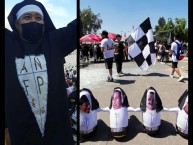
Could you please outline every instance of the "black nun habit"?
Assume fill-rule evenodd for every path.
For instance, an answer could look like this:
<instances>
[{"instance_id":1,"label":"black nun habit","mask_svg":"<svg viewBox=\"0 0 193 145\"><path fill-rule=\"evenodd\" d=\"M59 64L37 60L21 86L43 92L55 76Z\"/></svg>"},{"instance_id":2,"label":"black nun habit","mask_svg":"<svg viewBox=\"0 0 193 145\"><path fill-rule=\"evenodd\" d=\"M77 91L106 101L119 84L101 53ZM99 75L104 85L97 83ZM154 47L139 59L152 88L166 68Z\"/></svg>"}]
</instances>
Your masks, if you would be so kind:
<instances>
[{"instance_id":1,"label":"black nun habit","mask_svg":"<svg viewBox=\"0 0 193 145\"><path fill-rule=\"evenodd\" d=\"M127 97L125 93L120 87L116 87L115 89L114 87L113 94L114 94L115 91L119 91L121 94L121 107L129 107L129 103ZM111 109L112 108L112 104L113 96L114 95L112 95L109 108Z\"/></svg>"},{"instance_id":2,"label":"black nun habit","mask_svg":"<svg viewBox=\"0 0 193 145\"><path fill-rule=\"evenodd\" d=\"M17 12L23 7L27 5L31 5L30 4L38 6L42 11L43 12L44 20L45 26L44 24L45 30L45 32L49 32L54 30L56 29L52 21L45 8L40 2L33 0L25 0L15 5L12 9L9 15L8 16L8 20L11 27L13 31L17 31L16 27L15 26L15 22L17 18L16 17Z\"/></svg>"},{"instance_id":3,"label":"black nun habit","mask_svg":"<svg viewBox=\"0 0 193 145\"><path fill-rule=\"evenodd\" d=\"M97 125L97 113L98 111L96 110L100 110L99 106L99 102L97 101L93 95L93 93L89 90L90 89L84 88L80 90L80 100L81 98L80 102L89 102L90 106L90 111L88 112L84 112L80 110L80 123L79 121L80 129L80 136L84 138L87 138L91 136L95 133ZM82 97L87 98L83 100L82 101ZM81 103L80 105L82 105Z\"/></svg>"},{"instance_id":4,"label":"black nun habit","mask_svg":"<svg viewBox=\"0 0 193 145\"><path fill-rule=\"evenodd\" d=\"M159 129L159 127L161 123L160 115L160 111L164 110L163 109L162 103L160 98L157 92L153 87L148 87L150 88L146 89L140 103L140 109L141 109L143 113L142 112L143 118L143 122L144 130L148 133L146 134L152 135L156 133ZM148 109L147 106L147 94L153 92L155 101L154 103L155 107L153 110Z\"/></svg>"},{"instance_id":5,"label":"black nun habit","mask_svg":"<svg viewBox=\"0 0 193 145\"><path fill-rule=\"evenodd\" d=\"M67 85L65 84L64 69L64 57L76 49L77 37L77 29L76 20L72 21L65 27L58 29L56 29L43 5L39 2L34 0L25 0L15 5L8 16L8 20L13 31L5 30L5 114L7 126L9 130L12 145L63 145L65 144L70 145L74 144L71 130L67 96L66 89ZM15 25L16 15L19 10L25 6L31 4L37 6L40 8L43 14L45 31L40 42L34 43L26 42L21 39Z\"/></svg>"},{"instance_id":6,"label":"black nun habit","mask_svg":"<svg viewBox=\"0 0 193 145\"><path fill-rule=\"evenodd\" d=\"M188 107L186 111L185 108L186 106L187 108L186 104L188 103L188 90L185 90L185 91L179 99L178 102L178 106L180 110L179 109L177 119L176 126L177 132L183 137L187 139L188 139Z\"/></svg>"},{"instance_id":7,"label":"black nun habit","mask_svg":"<svg viewBox=\"0 0 193 145\"><path fill-rule=\"evenodd\" d=\"M187 97L188 97L188 90L185 90L185 91L181 96L178 101L178 106L180 109L181 110L182 110Z\"/></svg>"},{"instance_id":8,"label":"black nun habit","mask_svg":"<svg viewBox=\"0 0 193 145\"><path fill-rule=\"evenodd\" d=\"M126 136L126 134L128 123L128 118L129 120L128 113L129 103L127 97L125 93L120 87L116 87L115 89L114 87L112 98L111 96L110 107L109 105L110 111L110 123L111 133L113 137L117 138L121 138L125 136ZM117 91L119 95L120 93L120 103L121 101L120 107L118 107L115 105L117 107L113 107L113 104L114 96ZM119 98L114 99L116 100ZM118 103L117 101L114 102Z\"/></svg>"},{"instance_id":9,"label":"black nun habit","mask_svg":"<svg viewBox=\"0 0 193 145\"><path fill-rule=\"evenodd\" d=\"M154 90L155 92L155 97L156 101L155 106L156 104L155 108L157 113L161 111L163 109L162 102L157 92L153 87L149 87L149 88L145 90L144 95L142 97L140 104L140 108L144 113L146 110L146 106L147 94L148 90Z\"/></svg>"}]
</instances>

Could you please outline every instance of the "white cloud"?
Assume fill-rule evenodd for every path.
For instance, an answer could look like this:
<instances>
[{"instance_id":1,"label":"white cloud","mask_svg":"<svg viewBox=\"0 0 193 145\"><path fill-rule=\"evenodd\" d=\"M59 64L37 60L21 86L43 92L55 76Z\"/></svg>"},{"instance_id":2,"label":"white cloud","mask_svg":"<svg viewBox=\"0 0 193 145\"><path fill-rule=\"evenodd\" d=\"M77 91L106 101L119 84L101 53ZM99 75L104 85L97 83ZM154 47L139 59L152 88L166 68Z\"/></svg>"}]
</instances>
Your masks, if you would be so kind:
<instances>
[{"instance_id":1,"label":"white cloud","mask_svg":"<svg viewBox=\"0 0 193 145\"><path fill-rule=\"evenodd\" d=\"M76 18L76 10L76 6L74 6L75 8L72 9L72 4L76 4L75 0L56 0L58 1L52 0L36 0L39 1L43 4L51 18L53 22L56 27L57 28L61 28L59 27L65 26L71 21ZM5 5L5 27L11 30L11 29L7 20L7 17L10 12L10 11L15 4L21 1L17 0L14 2L16 3L11 2L11 0L6 0L8 1L5 1L7 5ZM12 5L13 6L9 5L10 7L8 10L8 5L10 2Z\"/></svg>"},{"instance_id":2,"label":"white cloud","mask_svg":"<svg viewBox=\"0 0 193 145\"><path fill-rule=\"evenodd\" d=\"M5 27L10 30L12 30L10 26L7 18L10 12L10 9L5 9Z\"/></svg>"},{"instance_id":3,"label":"white cloud","mask_svg":"<svg viewBox=\"0 0 193 145\"><path fill-rule=\"evenodd\" d=\"M47 3L49 4L45 4L46 10L47 8L48 13L54 16L55 15L56 16L60 16L67 17L71 14L67 14L69 13L62 7L54 6L53 4Z\"/></svg>"},{"instance_id":4,"label":"white cloud","mask_svg":"<svg viewBox=\"0 0 193 145\"><path fill-rule=\"evenodd\" d=\"M57 4L53 1L55 0L39 0L44 6L50 15L57 16L63 16L67 17L70 16L70 12L69 14L66 9L68 8L64 8L64 6L55 5ZM63 5L65 4L63 0L63 3L61 0L61 2L58 0L57 3L61 3Z\"/></svg>"},{"instance_id":5,"label":"white cloud","mask_svg":"<svg viewBox=\"0 0 193 145\"><path fill-rule=\"evenodd\" d=\"M70 8L72 7L68 7L74 2L71 0L56 0L58 1L52 0L39 0L45 7L49 14L56 28L60 28L65 26L71 21L76 18L76 10L72 13ZM75 7L76 9L76 6Z\"/></svg>"}]
</instances>

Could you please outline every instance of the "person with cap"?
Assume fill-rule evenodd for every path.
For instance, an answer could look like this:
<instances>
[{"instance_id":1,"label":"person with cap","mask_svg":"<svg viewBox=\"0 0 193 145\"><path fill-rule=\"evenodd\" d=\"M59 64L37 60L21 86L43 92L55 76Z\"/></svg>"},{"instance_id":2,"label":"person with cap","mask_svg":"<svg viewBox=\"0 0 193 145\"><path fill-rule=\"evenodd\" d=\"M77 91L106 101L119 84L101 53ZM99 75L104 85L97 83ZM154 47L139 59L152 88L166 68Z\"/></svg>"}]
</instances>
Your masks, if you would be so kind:
<instances>
[{"instance_id":1,"label":"person with cap","mask_svg":"<svg viewBox=\"0 0 193 145\"><path fill-rule=\"evenodd\" d=\"M74 145L71 128L66 89L66 85L64 81L64 69L63 65L64 61L64 57L76 49L77 35L77 23L76 19L71 22L65 27L58 29L56 29L45 8L40 2L33 0L24 0L13 7L8 17L9 23L13 31L5 29L5 115L7 126L8 127L11 141L11 145Z\"/></svg>"},{"instance_id":2,"label":"person with cap","mask_svg":"<svg viewBox=\"0 0 193 145\"><path fill-rule=\"evenodd\" d=\"M178 113L177 114L176 129L180 136L184 137L184 138L188 139L188 90L185 90L185 91L179 99L178 102L178 107L170 108L169 111L174 112Z\"/></svg>"},{"instance_id":3,"label":"person with cap","mask_svg":"<svg viewBox=\"0 0 193 145\"><path fill-rule=\"evenodd\" d=\"M130 106L126 95L124 91L119 87L115 87L113 90L113 94L111 98L110 105L109 107L101 108L103 112L110 112L110 123L111 133L114 138L122 138L126 136L126 135L128 124L129 123L128 120L129 119L128 112L134 112L135 110L134 108Z\"/></svg>"},{"instance_id":4,"label":"person with cap","mask_svg":"<svg viewBox=\"0 0 193 145\"><path fill-rule=\"evenodd\" d=\"M144 93L140 103L140 107L135 109L135 112L142 112L143 120L143 127L145 132L149 135L153 135L159 130L161 123L160 111L161 112L167 112L170 110L162 106L162 102L157 92L153 87L148 87L150 88L146 89Z\"/></svg>"},{"instance_id":5,"label":"person with cap","mask_svg":"<svg viewBox=\"0 0 193 145\"><path fill-rule=\"evenodd\" d=\"M114 54L114 49L118 50L117 49L117 46L116 46L114 41L112 39L108 38L108 32L105 30L103 30L101 35L102 35L103 40L101 42L101 51L103 52L105 63L106 69L110 70L109 71L109 76L107 78L107 82L112 82L114 81L112 75L113 72L112 71L113 62Z\"/></svg>"},{"instance_id":6,"label":"person with cap","mask_svg":"<svg viewBox=\"0 0 193 145\"><path fill-rule=\"evenodd\" d=\"M119 33L118 35L117 33L116 38L117 41L115 41L115 45L117 45L118 49L117 53L116 51L114 55L114 56L116 64L117 69L117 73L118 77L121 77L123 74L122 70L122 66L124 55L123 51L125 47L123 43L124 42L121 42L122 37Z\"/></svg>"}]
</instances>

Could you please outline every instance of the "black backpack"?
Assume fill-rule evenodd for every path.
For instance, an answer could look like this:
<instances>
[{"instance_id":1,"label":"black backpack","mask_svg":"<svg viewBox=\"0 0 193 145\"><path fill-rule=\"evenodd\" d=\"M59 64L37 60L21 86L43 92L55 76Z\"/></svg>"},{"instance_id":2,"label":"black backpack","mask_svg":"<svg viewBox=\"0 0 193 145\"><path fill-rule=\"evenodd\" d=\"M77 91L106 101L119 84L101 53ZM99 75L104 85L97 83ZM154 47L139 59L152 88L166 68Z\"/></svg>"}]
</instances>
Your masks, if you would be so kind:
<instances>
[{"instance_id":1,"label":"black backpack","mask_svg":"<svg viewBox=\"0 0 193 145\"><path fill-rule=\"evenodd\" d=\"M177 45L177 50L176 59L178 60L182 60L184 58L185 50L184 48L183 50L182 44L179 44L179 43L175 41L175 42Z\"/></svg>"}]
</instances>

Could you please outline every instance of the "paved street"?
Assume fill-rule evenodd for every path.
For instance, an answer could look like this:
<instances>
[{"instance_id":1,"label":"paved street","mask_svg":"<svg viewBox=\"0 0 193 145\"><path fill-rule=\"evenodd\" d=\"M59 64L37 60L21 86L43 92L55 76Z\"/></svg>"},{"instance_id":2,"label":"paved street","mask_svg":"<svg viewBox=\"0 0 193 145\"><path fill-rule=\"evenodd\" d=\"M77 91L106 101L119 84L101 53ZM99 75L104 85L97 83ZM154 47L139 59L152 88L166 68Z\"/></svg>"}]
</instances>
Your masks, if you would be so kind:
<instances>
[{"instance_id":1,"label":"paved street","mask_svg":"<svg viewBox=\"0 0 193 145\"><path fill-rule=\"evenodd\" d=\"M111 97L113 88L120 86L125 92L128 98L129 103L131 107L135 108L139 107L142 96L146 88L150 86L154 87L157 91L160 96L162 103L164 107L169 108L176 107L178 102L179 98L182 94L188 87L188 58L186 58L179 62L179 67L184 79L181 83L177 81L178 77L177 74L174 74L174 78L170 78L169 75L171 72L171 63L162 64L157 62L156 65L152 65L148 71L144 72L140 70L134 61L126 62L123 63L123 72L128 74L121 77L116 77L116 66L114 62L113 67L113 74L114 82L105 82L108 74L103 62L99 63L91 63L86 67L80 69L80 88L86 88L90 89L102 108L110 106L110 97ZM161 112L161 127L159 132L153 137L150 136L142 132L142 114L138 112L129 112L129 116L128 123L129 121L127 136L120 140L116 140L110 135L109 122L109 113L105 112L99 112L97 118L98 116L98 127L95 135L88 140L80 144L89 145L118 145L122 144L139 145L154 145L158 144L163 145L187 145L189 141L176 134L175 128L176 118L177 114L173 112Z\"/></svg>"}]
</instances>

